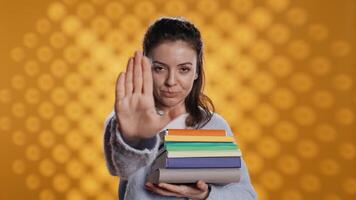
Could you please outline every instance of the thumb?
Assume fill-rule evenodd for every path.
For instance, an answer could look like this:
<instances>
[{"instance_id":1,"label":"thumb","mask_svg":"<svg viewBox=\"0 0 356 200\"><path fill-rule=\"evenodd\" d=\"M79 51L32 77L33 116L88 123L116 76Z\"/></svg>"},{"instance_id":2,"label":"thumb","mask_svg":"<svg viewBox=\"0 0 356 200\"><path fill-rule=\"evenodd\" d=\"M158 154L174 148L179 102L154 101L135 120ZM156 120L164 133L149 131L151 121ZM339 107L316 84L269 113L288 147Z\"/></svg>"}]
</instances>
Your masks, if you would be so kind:
<instances>
[{"instance_id":1,"label":"thumb","mask_svg":"<svg viewBox=\"0 0 356 200\"><path fill-rule=\"evenodd\" d=\"M196 185L198 189L199 189L203 191L204 191L208 190L208 186L204 181L200 180L199 180Z\"/></svg>"}]
</instances>

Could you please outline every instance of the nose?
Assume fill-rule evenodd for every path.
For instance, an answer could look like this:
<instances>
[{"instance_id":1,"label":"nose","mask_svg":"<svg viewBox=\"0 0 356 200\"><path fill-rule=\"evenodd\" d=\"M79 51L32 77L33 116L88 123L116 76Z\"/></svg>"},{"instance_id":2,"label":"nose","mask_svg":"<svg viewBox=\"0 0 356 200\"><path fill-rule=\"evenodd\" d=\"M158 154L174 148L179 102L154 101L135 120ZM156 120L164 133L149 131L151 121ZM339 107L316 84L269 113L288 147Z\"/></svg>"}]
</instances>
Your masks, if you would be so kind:
<instances>
[{"instance_id":1,"label":"nose","mask_svg":"<svg viewBox=\"0 0 356 200\"><path fill-rule=\"evenodd\" d=\"M176 77L173 71L170 71L168 75L168 77L167 77L165 82L167 86L174 86L176 83Z\"/></svg>"}]
</instances>

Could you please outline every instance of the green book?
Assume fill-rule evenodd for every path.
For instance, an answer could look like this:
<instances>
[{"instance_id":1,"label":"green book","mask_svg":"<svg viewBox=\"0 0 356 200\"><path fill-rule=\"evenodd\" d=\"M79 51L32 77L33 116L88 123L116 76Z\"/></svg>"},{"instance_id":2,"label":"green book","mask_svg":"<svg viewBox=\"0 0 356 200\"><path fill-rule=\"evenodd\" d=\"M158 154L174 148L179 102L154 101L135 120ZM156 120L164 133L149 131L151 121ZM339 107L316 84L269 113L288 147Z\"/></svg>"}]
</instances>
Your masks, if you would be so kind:
<instances>
[{"instance_id":1,"label":"green book","mask_svg":"<svg viewBox=\"0 0 356 200\"><path fill-rule=\"evenodd\" d=\"M165 149L169 151L185 151L204 150L234 150L238 149L238 146L236 144L232 143L227 143L223 144L219 143L215 145L216 144L194 143L178 143L180 144L174 143L165 143Z\"/></svg>"}]
</instances>

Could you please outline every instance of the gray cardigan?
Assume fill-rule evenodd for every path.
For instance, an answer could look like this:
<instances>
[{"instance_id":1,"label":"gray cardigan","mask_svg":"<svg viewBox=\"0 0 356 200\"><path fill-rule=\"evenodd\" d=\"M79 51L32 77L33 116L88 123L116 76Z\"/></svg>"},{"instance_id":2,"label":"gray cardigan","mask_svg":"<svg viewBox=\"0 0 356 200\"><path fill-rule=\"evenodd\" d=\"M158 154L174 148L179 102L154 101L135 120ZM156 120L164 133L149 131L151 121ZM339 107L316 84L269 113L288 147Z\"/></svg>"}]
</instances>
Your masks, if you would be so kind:
<instances>
[{"instance_id":1,"label":"gray cardigan","mask_svg":"<svg viewBox=\"0 0 356 200\"><path fill-rule=\"evenodd\" d=\"M158 195L146 190L144 186L146 176L150 169L152 163L156 156L160 140L158 135L151 139L145 140L135 144L130 144L124 141L122 136L118 131L116 127L117 122L115 118L114 112L112 112L107 119L104 126L105 131L104 136L104 149L105 157L108 169L111 175L120 177L119 196L119 200L150 200L154 199L161 200L188 199L184 198L169 197ZM240 183L233 183L225 185L215 185L211 184L211 191L207 200L254 200L258 198L251 184L247 168L242 158L241 175ZM225 129L230 137L233 135L231 130L228 124L221 116L214 112L212 119L202 128L205 129ZM177 117L162 129L173 128L186 128L185 124L185 120L188 115L187 112Z\"/></svg>"}]
</instances>

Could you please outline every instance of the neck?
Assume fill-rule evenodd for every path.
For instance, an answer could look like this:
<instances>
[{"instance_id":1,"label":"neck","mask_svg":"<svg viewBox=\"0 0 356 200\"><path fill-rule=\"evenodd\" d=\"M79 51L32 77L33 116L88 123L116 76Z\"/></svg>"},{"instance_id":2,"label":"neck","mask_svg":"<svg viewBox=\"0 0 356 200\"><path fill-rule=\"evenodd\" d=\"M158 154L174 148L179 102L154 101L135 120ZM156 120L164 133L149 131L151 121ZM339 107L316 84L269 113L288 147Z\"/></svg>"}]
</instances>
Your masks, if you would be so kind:
<instances>
[{"instance_id":1,"label":"neck","mask_svg":"<svg viewBox=\"0 0 356 200\"><path fill-rule=\"evenodd\" d=\"M168 107L160 105L157 105L157 109L164 112L163 116L166 117L170 117L168 118L173 119L180 115L185 113L187 112L185 107L184 100L183 102L179 104L172 107Z\"/></svg>"}]
</instances>

